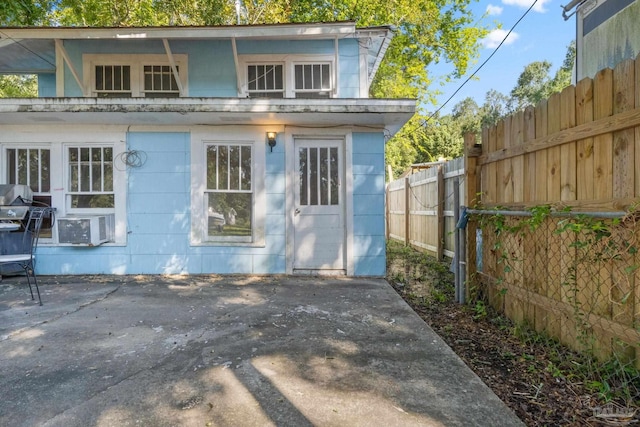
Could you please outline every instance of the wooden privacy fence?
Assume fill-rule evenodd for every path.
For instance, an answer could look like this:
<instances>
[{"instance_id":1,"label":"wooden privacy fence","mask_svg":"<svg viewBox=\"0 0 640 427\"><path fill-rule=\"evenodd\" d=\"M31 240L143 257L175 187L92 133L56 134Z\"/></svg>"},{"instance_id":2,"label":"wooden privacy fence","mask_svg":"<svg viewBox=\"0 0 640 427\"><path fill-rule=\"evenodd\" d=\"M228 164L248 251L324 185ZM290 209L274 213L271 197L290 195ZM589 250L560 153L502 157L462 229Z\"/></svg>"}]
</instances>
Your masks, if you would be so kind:
<instances>
[{"instance_id":1,"label":"wooden privacy fence","mask_svg":"<svg viewBox=\"0 0 640 427\"><path fill-rule=\"evenodd\" d=\"M464 157L447 162L432 164L428 168L389 183L387 189L387 238L401 241L420 250L425 250L431 253L439 259L445 256L454 258L455 236L453 232L455 228L455 212L459 203L459 196L465 188L464 169ZM454 192L458 181L459 193Z\"/></svg>"},{"instance_id":2,"label":"wooden privacy fence","mask_svg":"<svg viewBox=\"0 0 640 427\"><path fill-rule=\"evenodd\" d=\"M590 348L598 357L605 358L621 351L640 367L640 249L636 215L629 215L618 225L615 221L575 217L547 216L538 225L514 231L526 219L510 216L498 222L489 220L497 216L488 210L524 210L547 205L558 210L568 206L573 212L599 212L604 216L616 211L635 210L640 197L640 59L622 62L614 69L601 70L593 79L585 79L533 107L506 118L493 127L483 130L481 145L466 144L467 166L467 195L463 203L477 208L467 230L467 248L476 249L476 229L481 228L481 251L469 250L467 257L467 276L474 287L485 290L494 305L515 320L525 321L576 349Z\"/></svg>"}]
</instances>

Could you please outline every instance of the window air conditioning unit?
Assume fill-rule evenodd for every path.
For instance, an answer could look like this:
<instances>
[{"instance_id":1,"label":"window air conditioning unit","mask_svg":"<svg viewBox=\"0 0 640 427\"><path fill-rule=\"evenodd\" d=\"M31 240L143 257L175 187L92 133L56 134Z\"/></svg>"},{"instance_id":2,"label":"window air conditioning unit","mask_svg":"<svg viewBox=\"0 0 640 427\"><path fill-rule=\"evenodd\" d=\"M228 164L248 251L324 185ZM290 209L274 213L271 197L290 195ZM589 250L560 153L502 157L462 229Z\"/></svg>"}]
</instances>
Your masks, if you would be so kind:
<instances>
[{"instance_id":1,"label":"window air conditioning unit","mask_svg":"<svg viewBox=\"0 0 640 427\"><path fill-rule=\"evenodd\" d=\"M57 218L58 238L59 244L68 244L90 246L97 246L109 241L113 241L114 219L114 214L109 214L105 215L85 216Z\"/></svg>"}]
</instances>

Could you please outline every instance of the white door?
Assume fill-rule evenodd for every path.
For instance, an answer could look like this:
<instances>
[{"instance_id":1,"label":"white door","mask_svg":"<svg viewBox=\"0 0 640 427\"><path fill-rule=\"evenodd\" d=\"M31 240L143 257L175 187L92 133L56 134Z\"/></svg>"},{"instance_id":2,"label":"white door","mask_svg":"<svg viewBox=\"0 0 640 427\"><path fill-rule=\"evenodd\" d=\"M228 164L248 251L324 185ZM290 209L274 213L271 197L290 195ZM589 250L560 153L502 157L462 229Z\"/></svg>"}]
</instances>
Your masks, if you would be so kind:
<instances>
[{"instance_id":1,"label":"white door","mask_svg":"<svg viewBox=\"0 0 640 427\"><path fill-rule=\"evenodd\" d=\"M298 271L337 272L343 273L345 266L344 251L345 241L343 175L343 140L295 139L295 201L293 222L294 226L294 253L293 268Z\"/></svg>"}]
</instances>

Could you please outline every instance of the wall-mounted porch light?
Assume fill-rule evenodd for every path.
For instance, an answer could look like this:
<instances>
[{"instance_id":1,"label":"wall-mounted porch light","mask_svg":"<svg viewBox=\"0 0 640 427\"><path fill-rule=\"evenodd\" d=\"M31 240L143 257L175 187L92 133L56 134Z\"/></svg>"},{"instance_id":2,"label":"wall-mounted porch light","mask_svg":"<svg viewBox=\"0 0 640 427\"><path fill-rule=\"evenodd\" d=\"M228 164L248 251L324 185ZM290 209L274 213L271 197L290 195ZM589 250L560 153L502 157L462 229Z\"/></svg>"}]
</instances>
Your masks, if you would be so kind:
<instances>
[{"instance_id":1,"label":"wall-mounted porch light","mask_svg":"<svg viewBox=\"0 0 640 427\"><path fill-rule=\"evenodd\" d=\"M273 149L273 148L276 144L276 139L277 133L275 132L267 132L266 135L268 144L271 150L272 153Z\"/></svg>"}]
</instances>

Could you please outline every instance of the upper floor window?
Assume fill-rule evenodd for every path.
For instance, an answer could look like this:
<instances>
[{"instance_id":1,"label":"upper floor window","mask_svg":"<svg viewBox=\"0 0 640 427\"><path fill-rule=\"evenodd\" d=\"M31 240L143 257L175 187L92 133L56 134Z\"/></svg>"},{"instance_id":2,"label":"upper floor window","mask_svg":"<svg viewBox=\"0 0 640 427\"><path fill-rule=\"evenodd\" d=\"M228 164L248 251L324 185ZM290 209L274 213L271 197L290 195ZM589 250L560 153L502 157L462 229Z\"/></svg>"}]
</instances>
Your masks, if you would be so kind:
<instances>
[{"instance_id":1,"label":"upper floor window","mask_svg":"<svg viewBox=\"0 0 640 427\"><path fill-rule=\"evenodd\" d=\"M85 54L83 58L85 78L84 84L90 89L90 96L103 97L172 97L187 96L187 55L173 55L176 62L176 68L183 90L182 95L174 72L166 55L107 55Z\"/></svg>"},{"instance_id":2,"label":"upper floor window","mask_svg":"<svg viewBox=\"0 0 640 427\"><path fill-rule=\"evenodd\" d=\"M331 93L332 88L331 67L329 63L313 63L309 64L294 64L295 82L295 90L296 98L329 98Z\"/></svg>"},{"instance_id":3,"label":"upper floor window","mask_svg":"<svg viewBox=\"0 0 640 427\"><path fill-rule=\"evenodd\" d=\"M144 93L146 97L179 97L180 93L179 88L172 70L170 66L156 65L144 65ZM179 73L179 67L176 67L178 71Z\"/></svg>"},{"instance_id":4,"label":"upper floor window","mask_svg":"<svg viewBox=\"0 0 640 427\"><path fill-rule=\"evenodd\" d=\"M275 59L273 55L244 55L239 58L244 74L240 96L245 96L257 98L328 98L335 96L336 84L333 68L334 64L333 58L324 55L318 56L284 56Z\"/></svg>"},{"instance_id":5,"label":"upper floor window","mask_svg":"<svg viewBox=\"0 0 640 427\"><path fill-rule=\"evenodd\" d=\"M94 83L95 85L94 90L99 97L131 97L131 67L127 65L95 65L95 72Z\"/></svg>"},{"instance_id":6,"label":"upper floor window","mask_svg":"<svg viewBox=\"0 0 640 427\"><path fill-rule=\"evenodd\" d=\"M280 98L284 98L284 76L282 64L249 64L247 67L247 90L250 97Z\"/></svg>"}]
</instances>

